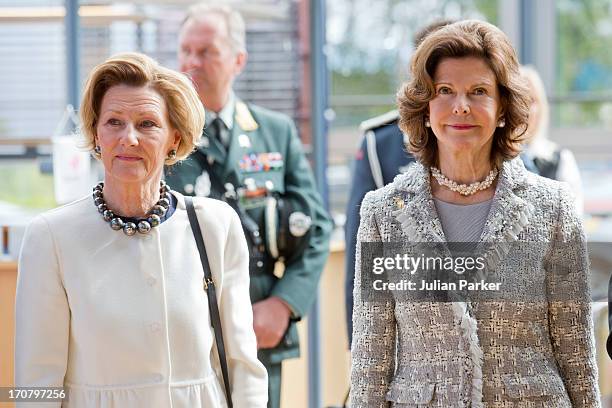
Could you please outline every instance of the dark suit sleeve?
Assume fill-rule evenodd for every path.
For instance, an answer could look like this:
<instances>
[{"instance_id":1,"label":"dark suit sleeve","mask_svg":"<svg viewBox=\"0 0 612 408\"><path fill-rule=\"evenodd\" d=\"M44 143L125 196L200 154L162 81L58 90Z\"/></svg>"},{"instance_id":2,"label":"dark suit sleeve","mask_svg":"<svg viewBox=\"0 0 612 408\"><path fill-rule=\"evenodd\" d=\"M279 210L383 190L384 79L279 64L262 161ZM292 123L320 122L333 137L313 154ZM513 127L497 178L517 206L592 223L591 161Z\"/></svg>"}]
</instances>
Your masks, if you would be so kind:
<instances>
[{"instance_id":1,"label":"dark suit sleeve","mask_svg":"<svg viewBox=\"0 0 612 408\"><path fill-rule=\"evenodd\" d=\"M301 143L293 123L288 122L287 131L289 135L289 141L285 157L285 190L288 195L300 196L308 203L312 221L309 237L309 241L302 255L292 259L285 266L283 277L277 282L270 295L280 297L291 307L295 317L301 317L306 314L316 296L319 279L329 253L329 240L332 228L332 222L323 204L321 196L316 187L310 166L303 152Z\"/></svg>"},{"instance_id":2,"label":"dark suit sleeve","mask_svg":"<svg viewBox=\"0 0 612 408\"><path fill-rule=\"evenodd\" d=\"M612 275L611 275L609 283L608 294L608 311L609 329L610 331L607 342L607 351L610 358L612 359Z\"/></svg>"},{"instance_id":3,"label":"dark suit sleeve","mask_svg":"<svg viewBox=\"0 0 612 408\"><path fill-rule=\"evenodd\" d=\"M345 241L346 245L345 252L345 294L346 318L349 343L349 348L352 340L352 326L353 294L355 265L355 247L357 240L357 233L360 222L360 207L363 199L367 192L377 189L372 175L367 154L366 138L364 137L359 150L354 161L351 182L351 186L347 209L346 210Z\"/></svg>"}]
</instances>

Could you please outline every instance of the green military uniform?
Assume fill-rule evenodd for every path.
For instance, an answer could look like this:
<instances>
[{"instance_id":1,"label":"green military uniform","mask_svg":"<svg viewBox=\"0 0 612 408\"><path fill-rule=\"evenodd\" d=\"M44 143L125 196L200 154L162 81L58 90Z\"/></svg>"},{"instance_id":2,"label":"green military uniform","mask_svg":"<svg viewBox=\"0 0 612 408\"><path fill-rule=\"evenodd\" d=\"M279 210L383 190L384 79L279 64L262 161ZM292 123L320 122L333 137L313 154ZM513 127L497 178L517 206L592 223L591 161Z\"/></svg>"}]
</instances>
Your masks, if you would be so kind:
<instances>
[{"instance_id":1,"label":"green military uniform","mask_svg":"<svg viewBox=\"0 0 612 408\"><path fill-rule=\"evenodd\" d=\"M292 321L286 334L276 348L259 350L258 357L268 367L270 407L278 407L280 403L280 387L281 361L299 356L299 342L295 322L306 314L316 295L319 278L327 258L329 240L332 224L315 186L311 169L303 153L301 144L292 121L284 115L238 101L234 110L234 122L225 148L209 125L205 130L199 147L189 158L166 170L166 180L172 189L188 195L207 195L213 198L235 197L235 209L248 219L243 225L251 253L250 268L250 296L253 303L272 296L278 296L292 308ZM285 270L281 278L274 275L275 257L284 250L280 244L283 240L287 243L284 255ZM254 233L249 220L256 224ZM262 242L256 242L258 235Z\"/></svg>"}]
</instances>

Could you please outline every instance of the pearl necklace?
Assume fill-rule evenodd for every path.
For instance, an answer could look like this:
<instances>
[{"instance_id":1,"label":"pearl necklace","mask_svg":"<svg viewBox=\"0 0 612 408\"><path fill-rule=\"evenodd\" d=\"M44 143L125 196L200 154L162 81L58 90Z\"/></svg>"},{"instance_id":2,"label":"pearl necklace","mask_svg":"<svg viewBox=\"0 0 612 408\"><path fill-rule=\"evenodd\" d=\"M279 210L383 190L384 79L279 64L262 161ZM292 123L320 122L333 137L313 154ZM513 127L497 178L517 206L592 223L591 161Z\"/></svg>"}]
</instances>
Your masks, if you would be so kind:
<instances>
[{"instance_id":1,"label":"pearl necklace","mask_svg":"<svg viewBox=\"0 0 612 408\"><path fill-rule=\"evenodd\" d=\"M113 230L122 230L126 235L130 236L134 235L137 231L142 234L148 234L153 227L157 227L161 223L161 219L166 213L170 205L170 200L169 189L166 183L162 180L160 183L160 198L146 217L138 219L134 222L126 220L109 209L103 197L103 189L104 183L101 182L93 188L93 195L94 203L105 221L108 222Z\"/></svg>"},{"instance_id":2,"label":"pearl necklace","mask_svg":"<svg viewBox=\"0 0 612 408\"><path fill-rule=\"evenodd\" d=\"M494 168L489 173L486 178L482 181L469 184L459 184L443 175L439 169L432 166L431 169L431 174L439 184L447 188L464 196L469 196L474 194L479 191L484 190L490 187L498 174L498 170Z\"/></svg>"}]
</instances>

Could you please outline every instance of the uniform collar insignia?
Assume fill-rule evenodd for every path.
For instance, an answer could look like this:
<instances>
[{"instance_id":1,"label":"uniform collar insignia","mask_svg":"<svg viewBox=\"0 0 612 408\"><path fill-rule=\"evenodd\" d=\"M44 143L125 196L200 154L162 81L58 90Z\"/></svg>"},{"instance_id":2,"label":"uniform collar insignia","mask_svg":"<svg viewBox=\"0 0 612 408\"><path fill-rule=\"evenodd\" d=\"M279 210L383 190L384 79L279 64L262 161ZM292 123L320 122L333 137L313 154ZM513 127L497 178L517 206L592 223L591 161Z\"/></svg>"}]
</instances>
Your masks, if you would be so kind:
<instances>
[{"instance_id":1,"label":"uniform collar insignia","mask_svg":"<svg viewBox=\"0 0 612 408\"><path fill-rule=\"evenodd\" d=\"M235 119L238 124L242 130L247 131L253 131L258 129L258 125L245 103L241 101L237 101L235 108Z\"/></svg>"}]
</instances>

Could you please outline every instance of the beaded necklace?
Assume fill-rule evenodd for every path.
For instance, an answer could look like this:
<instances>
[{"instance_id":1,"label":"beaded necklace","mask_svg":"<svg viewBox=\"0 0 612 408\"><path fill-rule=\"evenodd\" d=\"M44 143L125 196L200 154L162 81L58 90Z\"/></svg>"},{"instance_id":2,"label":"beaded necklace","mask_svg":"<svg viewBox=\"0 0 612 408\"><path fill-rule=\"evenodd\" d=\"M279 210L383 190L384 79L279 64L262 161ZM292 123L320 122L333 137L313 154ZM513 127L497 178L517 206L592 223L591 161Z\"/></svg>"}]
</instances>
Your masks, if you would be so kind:
<instances>
[{"instance_id":1,"label":"beaded necklace","mask_svg":"<svg viewBox=\"0 0 612 408\"><path fill-rule=\"evenodd\" d=\"M469 196L474 194L479 191L484 190L491 186L498 174L498 170L494 168L489 173L485 179L481 181L468 184L459 184L443 175L439 169L432 166L431 169L431 174L439 184L447 188L464 196Z\"/></svg>"},{"instance_id":2,"label":"beaded necklace","mask_svg":"<svg viewBox=\"0 0 612 408\"><path fill-rule=\"evenodd\" d=\"M152 228L159 226L161 222L161 218L166 214L170 206L171 200L169 188L163 179L160 183L160 198L148 214L144 217L132 221L125 217L116 214L108 208L103 196L103 191L104 183L100 182L93 188L93 197L94 203L105 221L109 223L110 227L114 230L122 230L126 235L130 236L134 235L137 231L142 234L146 234L150 232Z\"/></svg>"}]
</instances>

